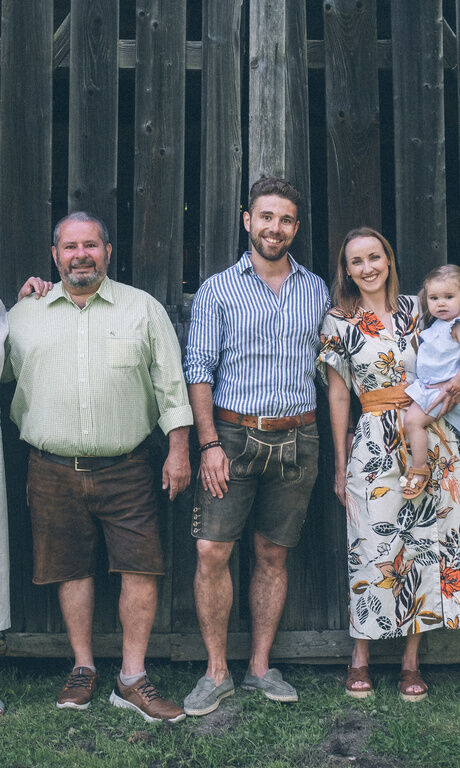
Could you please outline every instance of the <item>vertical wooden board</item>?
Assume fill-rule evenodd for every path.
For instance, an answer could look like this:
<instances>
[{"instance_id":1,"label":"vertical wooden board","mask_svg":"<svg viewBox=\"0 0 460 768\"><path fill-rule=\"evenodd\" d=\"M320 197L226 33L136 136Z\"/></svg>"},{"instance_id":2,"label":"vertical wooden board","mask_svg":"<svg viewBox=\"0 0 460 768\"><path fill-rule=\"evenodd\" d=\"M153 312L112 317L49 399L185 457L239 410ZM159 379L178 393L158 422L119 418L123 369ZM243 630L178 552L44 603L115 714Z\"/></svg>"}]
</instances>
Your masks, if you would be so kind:
<instances>
[{"instance_id":1,"label":"vertical wooden board","mask_svg":"<svg viewBox=\"0 0 460 768\"><path fill-rule=\"evenodd\" d=\"M223 270L236 261L238 248L242 162L241 116L240 29L242 0L229 0L225 3L217 3L213 0L203 0L203 11L202 122L201 152L200 241L200 282L212 274Z\"/></svg>"},{"instance_id":2,"label":"vertical wooden board","mask_svg":"<svg viewBox=\"0 0 460 768\"><path fill-rule=\"evenodd\" d=\"M177 513L178 501L170 502L166 493L161 490L161 472L168 449L168 438L166 438L158 427L151 436L151 457L154 473L154 485L158 502L159 529L163 552L164 566L164 576L158 577L157 581L158 591L158 599L157 610L153 628L153 633L168 633L172 631L171 623L172 605L173 561L173 538L174 518Z\"/></svg>"},{"instance_id":3,"label":"vertical wooden board","mask_svg":"<svg viewBox=\"0 0 460 768\"><path fill-rule=\"evenodd\" d=\"M70 70L69 91L69 160L68 203L70 211L86 210L102 218L107 225L114 249L108 274L116 278L117 166L118 105L118 32L119 0L73 0L71 7Z\"/></svg>"},{"instance_id":4,"label":"vertical wooden board","mask_svg":"<svg viewBox=\"0 0 460 768\"><path fill-rule=\"evenodd\" d=\"M0 141L0 213L1 217L0 238L0 275L3 300L8 307L15 303L18 289L26 277L32 274L50 278L51 179L52 66L53 56L53 0L26 0L19 2L3 0L2 6Z\"/></svg>"},{"instance_id":5,"label":"vertical wooden board","mask_svg":"<svg viewBox=\"0 0 460 768\"><path fill-rule=\"evenodd\" d=\"M133 284L148 291L164 304L179 304L182 299L182 270L183 248L185 79L186 0L136 0L137 20L134 199L133 268Z\"/></svg>"},{"instance_id":6,"label":"vertical wooden board","mask_svg":"<svg viewBox=\"0 0 460 768\"><path fill-rule=\"evenodd\" d=\"M183 633L195 632L199 634L199 629L195 607L193 585L196 563L196 541L191 535L191 523L193 512L193 504L194 490L199 461L198 452L195 448L191 455L192 471L192 484L178 499L175 504L174 523L173 561L172 576L173 589L172 598L172 631Z\"/></svg>"},{"instance_id":7,"label":"vertical wooden board","mask_svg":"<svg viewBox=\"0 0 460 768\"><path fill-rule=\"evenodd\" d=\"M460 126L460 78L459 74L460 70L460 0L456 0L456 42L457 64L457 79L458 109L458 123ZM460 155L460 131L458 136L459 148L459 157ZM460 165L459 170L460 172ZM458 264L458 258L457 261Z\"/></svg>"},{"instance_id":8,"label":"vertical wooden board","mask_svg":"<svg viewBox=\"0 0 460 768\"><path fill-rule=\"evenodd\" d=\"M293 255L297 261L311 269L312 263L311 198L309 146L308 95L308 71L306 5L304 0L291 0L286 6L286 147L286 176L302 195L302 204L299 211L301 224L291 249Z\"/></svg>"},{"instance_id":9,"label":"vertical wooden board","mask_svg":"<svg viewBox=\"0 0 460 768\"><path fill-rule=\"evenodd\" d=\"M320 545L323 556L320 572L321 576L319 589L320 589L326 612L326 626L328 630L348 629L348 590L347 541L346 512L339 502L334 492L333 483L334 451L330 425L328 400L323 389L318 394L317 416L320 439L319 472L319 488L317 509L322 521L322 540Z\"/></svg>"},{"instance_id":10,"label":"vertical wooden board","mask_svg":"<svg viewBox=\"0 0 460 768\"><path fill-rule=\"evenodd\" d=\"M391 9L392 23L393 79L397 244L402 292L415 293L419 288L423 275L435 266L447 262L444 107L442 36L443 32L441 0L421 4L413 0L407 0L403 3L392 0Z\"/></svg>"},{"instance_id":11,"label":"vertical wooden board","mask_svg":"<svg viewBox=\"0 0 460 768\"><path fill-rule=\"evenodd\" d=\"M334 274L338 252L343 238L349 229L363 225L381 229L380 199L379 112L377 57L376 0L328 0L324 4L324 19L328 182L329 242L330 274Z\"/></svg>"},{"instance_id":12,"label":"vertical wooden board","mask_svg":"<svg viewBox=\"0 0 460 768\"><path fill-rule=\"evenodd\" d=\"M250 0L250 40L249 47L250 67L249 90L249 186L262 175L284 177L286 173L285 145L286 141L286 57L285 0Z\"/></svg>"}]
</instances>

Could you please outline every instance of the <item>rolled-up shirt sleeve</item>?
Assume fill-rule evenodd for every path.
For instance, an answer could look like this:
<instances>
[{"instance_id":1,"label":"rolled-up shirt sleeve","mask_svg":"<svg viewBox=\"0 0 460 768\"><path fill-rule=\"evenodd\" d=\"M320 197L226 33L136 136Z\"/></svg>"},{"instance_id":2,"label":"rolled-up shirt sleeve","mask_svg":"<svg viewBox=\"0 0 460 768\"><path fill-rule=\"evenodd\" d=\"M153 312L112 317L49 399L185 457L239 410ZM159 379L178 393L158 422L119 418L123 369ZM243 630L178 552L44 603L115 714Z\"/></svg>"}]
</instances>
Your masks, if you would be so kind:
<instances>
[{"instance_id":1,"label":"rolled-up shirt sleeve","mask_svg":"<svg viewBox=\"0 0 460 768\"><path fill-rule=\"evenodd\" d=\"M150 368L150 374L156 398L159 414L158 424L165 434L176 428L190 425L194 422L192 412L189 402L181 364L181 356L180 349L176 334L167 314L160 304L151 310L149 321L153 362Z\"/></svg>"},{"instance_id":2,"label":"rolled-up shirt sleeve","mask_svg":"<svg viewBox=\"0 0 460 768\"><path fill-rule=\"evenodd\" d=\"M212 278L202 285L195 297L192 307L190 329L184 365L185 380L188 384L199 383L205 383L214 384L214 373L219 363L222 327L222 314L221 309L212 289Z\"/></svg>"}]
</instances>

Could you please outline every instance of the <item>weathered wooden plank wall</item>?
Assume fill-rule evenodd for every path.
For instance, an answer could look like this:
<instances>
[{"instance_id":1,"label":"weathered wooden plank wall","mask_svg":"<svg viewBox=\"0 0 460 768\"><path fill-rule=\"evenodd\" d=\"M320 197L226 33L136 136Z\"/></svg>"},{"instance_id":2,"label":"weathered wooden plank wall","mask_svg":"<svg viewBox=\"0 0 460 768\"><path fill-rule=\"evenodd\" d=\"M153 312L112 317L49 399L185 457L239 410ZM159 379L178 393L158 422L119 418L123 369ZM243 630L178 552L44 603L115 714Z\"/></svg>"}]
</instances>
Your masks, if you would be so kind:
<instances>
[{"instance_id":1,"label":"weathered wooden plank wall","mask_svg":"<svg viewBox=\"0 0 460 768\"><path fill-rule=\"evenodd\" d=\"M356 226L367 225L380 230L381 224L380 199L379 95L378 88L377 54L376 0L364 0L358 4L353 0L331 0L326 4L324 16L326 95L326 114L328 145L328 190L330 275L334 274L338 252L343 238L347 231Z\"/></svg>"},{"instance_id":2,"label":"weathered wooden plank wall","mask_svg":"<svg viewBox=\"0 0 460 768\"><path fill-rule=\"evenodd\" d=\"M329 0L323 4L324 40L307 40L308 3L303 0L202 0L202 40L186 40L188 0L136 0L135 39L118 40L118 10L129 0L71 0L71 12L53 36L53 8L61 0L2 0L0 143L0 266L4 299L11 304L26 273L49 274L52 98L52 67L69 67L69 209L88 208L105 218L114 241L117 228L117 161L133 164L132 254L123 254L123 264L131 264L133 283L151 292L168 307L183 347L186 339L189 303L182 302L184 200L187 70L201 70L200 280L236 261L240 235L240 203L245 207L249 184L262 173L291 177L305 199L293 255L309 267L314 263L332 276L338 246L347 229L363 223L381 227L381 202L378 70L393 71L397 240L404 286L414 290L414 277L446 258L443 95L443 65L452 69L460 59L460 0L456 0L458 38L442 17L442 3L392 2L392 40L376 40L376 0ZM333 495L331 472L333 451L324 396L319 393L320 471L300 544L289 556L290 591L272 656L322 662L346 658L352 645L347 631L345 514ZM5 635L9 655L69 655L54 587L40 588L31 585L31 540L24 493L26 454L8 420L4 418L11 529L13 631ZM162 498L161 527L169 575L161 582L158 614L150 645L151 655L181 660L205 657L192 599L195 547L189 533L193 493L190 488L172 505ZM318 151L309 129L309 69L324 72L326 103L323 135L327 142L327 165L329 254L315 255L312 246L310 155ZM230 622L229 658L246 657L249 649L247 586L251 564L250 534L245 536L231 559L236 594ZM96 648L98 655L119 655L120 637L116 606L118 581L100 572L96 611ZM117 146L118 69L135 69L134 156L127 158L124 146ZM432 632L423 636L422 658L427 661L460 661L454 637ZM400 642L376 643L375 656L390 662L400 652ZM155 434L153 445L155 472L159 472L166 441ZM195 445L191 455L195 472L199 459ZM6 646L0 637L0 654Z\"/></svg>"},{"instance_id":3,"label":"weathered wooden plank wall","mask_svg":"<svg viewBox=\"0 0 460 768\"><path fill-rule=\"evenodd\" d=\"M200 276L202 280L214 273L222 270L234 263L238 247L242 172L241 105L240 34L242 0L231 0L223 5L209 0L203 0L203 38L201 141L201 177Z\"/></svg>"},{"instance_id":4,"label":"weathered wooden plank wall","mask_svg":"<svg viewBox=\"0 0 460 768\"><path fill-rule=\"evenodd\" d=\"M118 34L119 0L73 0L71 9L70 70L69 97L69 178L68 183L69 211L82 210L96 211L108 226L114 250L111 261L110 274L116 277L117 189L118 80Z\"/></svg>"},{"instance_id":5,"label":"weathered wooden plank wall","mask_svg":"<svg viewBox=\"0 0 460 768\"><path fill-rule=\"evenodd\" d=\"M285 176L286 170L286 148L285 144L286 126L285 116L286 94L286 65L285 10L286 0L279 0L275 3L270 0L253 0L250 4L249 91L249 186L262 175Z\"/></svg>"},{"instance_id":6,"label":"weathered wooden plank wall","mask_svg":"<svg viewBox=\"0 0 460 768\"><path fill-rule=\"evenodd\" d=\"M402 291L417 292L419 284L414 285L414 276L419 275L419 281L432 267L447 262L444 101L442 48L443 44L442 0L420 4L412 0L403 3L392 0L393 79L397 241Z\"/></svg>"},{"instance_id":7,"label":"weathered wooden plank wall","mask_svg":"<svg viewBox=\"0 0 460 768\"><path fill-rule=\"evenodd\" d=\"M302 198L299 214L301 224L292 248L292 253L298 262L311 269L313 263L312 246L311 198L310 175L310 150L308 72L309 60L307 34L306 5L304 0L291 0L286 5L285 27L287 56L286 61L285 122L286 161L285 176L294 184L301 194Z\"/></svg>"},{"instance_id":8,"label":"weathered wooden plank wall","mask_svg":"<svg viewBox=\"0 0 460 768\"><path fill-rule=\"evenodd\" d=\"M28 0L18 3L13 0L4 0L2 4L0 143L0 204L2 216L0 235L2 298L9 307L14 303L25 274L41 274L45 278L50 276L49 249L49 236L51 220L51 153L52 97L53 15L53 0Z\"/></svg>"},{"instance_id":9,"label":"weathered wooden plank wall","mask_svg":"<svg viewBox=\"0 0 460 768\"><path fill-rule=\"evenodd\" d=\"M185 72L186 12L186 0L138 0L136 8L137 21L136 94L135 118L133 284L148 291L164 304L176 305L182 303L182 266L184 198L183 183L177 182L184 179Z\"/></svg>"}]
</instances>

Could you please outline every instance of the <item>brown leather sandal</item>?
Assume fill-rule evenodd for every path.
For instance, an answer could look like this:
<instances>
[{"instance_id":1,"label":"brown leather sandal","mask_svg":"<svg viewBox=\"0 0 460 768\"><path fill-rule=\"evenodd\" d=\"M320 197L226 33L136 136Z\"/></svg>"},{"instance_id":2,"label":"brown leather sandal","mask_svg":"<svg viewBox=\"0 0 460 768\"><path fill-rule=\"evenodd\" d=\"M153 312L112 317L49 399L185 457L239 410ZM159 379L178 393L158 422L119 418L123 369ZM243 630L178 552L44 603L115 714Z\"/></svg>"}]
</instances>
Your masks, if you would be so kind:
<instances>
[{"instance_id":1,"label":"brown leather sandal","mask_svg":"<svg viewBox=\"0 0 460 768\"><path fill-rule=\"evenodd\" d=\"M422 677L419 669L415 670L405 670L401 670L399 684L400 696L405 701L412 701L410 702L420 701L428 697L428 686ZM408 690L411 686L416 686L422 688L422 691L417 693Z\"/></svg>"},{"instance_id":2,"label":"brown leather sandal","mask_svg":"<svg viewBox=\"0 0 460 768\"><path fill-rule=\"evenodd\" d=\"M369 676L369 666L354 667L348 666L348 672L345 685L346 689L346 694L355 698L363 699L373 694L374 691L372 682ZM353 685L358 682L366 683L369 686L366 688L353 688Z\"/></svg>"},{"instance_id":3,"label":"brown leather sandal","mask_svg":"<svg viewBox=\"0 0 460 768\"><path fill-rule=\"evenodd\" d=\"M422 468L410 467L406 476L400 477L400 483L403 487L402 495L406 499L415 499L423 492L427 485L431 475L431 472L427 464ZM425 479L416 479L416 476L421 476Z\"/></svg>"}]
</instances>

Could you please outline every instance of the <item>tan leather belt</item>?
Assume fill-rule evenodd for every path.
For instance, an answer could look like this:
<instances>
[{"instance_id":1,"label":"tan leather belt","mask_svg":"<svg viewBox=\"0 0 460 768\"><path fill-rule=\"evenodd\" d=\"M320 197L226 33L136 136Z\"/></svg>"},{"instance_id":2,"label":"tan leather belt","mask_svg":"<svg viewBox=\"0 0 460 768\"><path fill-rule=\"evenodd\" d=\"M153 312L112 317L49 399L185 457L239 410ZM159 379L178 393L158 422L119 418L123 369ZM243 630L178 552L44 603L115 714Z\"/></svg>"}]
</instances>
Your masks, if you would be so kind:
<instances>
[{"instance_id":1,"label":"tan leather belt","mask_svg":"<svg viewBox=\"0 0 460 768\"><path fill-rule=\"evenodd\" d=\"M222 408L216 408L215 413L216 417L227 422L257 429L264 431L280 431L314 423L316 419L316 411L314 410L301 414L291 416L279 417L258 416L241 414Z\"/></svg>"},{"instance_id":2,"label":"tan leather belt","mask_svg":"<svg viewBox=\"0 0 460 768\"><path fill-rule=\"evenodd\" d=\"M400 384L363 393L359 397L362 407L363 412L397 410L398 427L405 452L408 453L401 417L400 411L409 407L413 401L405 392L406 384ZM450 455L453 455L451 449L438 425L435 422L427 427L436 434Z\"/></svg>"},{"instance_id":3,"label":"tan leather belt","mask_svg":"<svg viewBox=\"0 0 460 768\"><path fill-rule=\"evenodd\" d=\"M373 411L384 411L403 408L404 409L409 407L413 401L405 392L406 384L398 384L398 385L377 389L362 393L359 397L362 407L363 413Z\"/></svg>"},{"instance_id":4,"label":"tan leather belt","mask_svg":"<svg viewBox=\"0 0 460 768\"><path fill-rule=\"evenodd\" d=\"M413 401L405 392L406 384L396 385L377 389L362 393L359 397L361 404L363 413L377 411L383 412L390 410L396 410L397 414L398 427L402 445L406 454L408 453L402 421L400 412L401 408L406 409L410 406Z\"/></svg>"}]
</instances>

